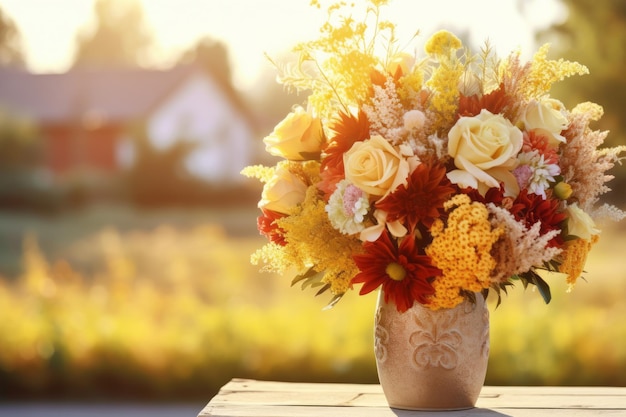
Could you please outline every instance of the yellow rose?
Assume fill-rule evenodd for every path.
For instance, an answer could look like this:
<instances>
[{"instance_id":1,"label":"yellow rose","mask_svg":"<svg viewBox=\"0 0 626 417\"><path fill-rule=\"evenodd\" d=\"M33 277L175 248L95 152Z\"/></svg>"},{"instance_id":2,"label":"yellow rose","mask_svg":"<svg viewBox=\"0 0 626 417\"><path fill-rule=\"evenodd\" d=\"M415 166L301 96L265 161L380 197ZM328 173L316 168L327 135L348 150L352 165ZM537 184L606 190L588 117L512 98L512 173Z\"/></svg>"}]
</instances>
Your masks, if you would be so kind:
<instances>
[{"instance_id":1,"label":"yellow rose","mask_svg":"<svg viewBox=\"0 0 626 417\"><path fill-rule=\"evenodd\" d=\"M365 141L354 143L350 150L344 154L345 177L353 184L371 196L379 197L388 194L401 184L406 183L409 172L409 163L387 140L380 136L376 135Z\"/></svg>"},{"instance_id":2,"label":"yellow rose","mask_svg":"<svg viewBox=\"0 0 626 417\"><path fill-rule=\"evenodd\" d=\"M314 159L314 155L318 155L320 152L325 139L324 138L321 121L302 108L298 106L281 121L274 129L272 133L263 139L266 146L266 151L275 156L282 157L289 160L300 161Z\"/></svg>"},{"instance_id":3,"label":"yellow rose","mask_svg":"<svg viewBox=\"0 0 626 417\"><path fill-rule=\"evenodd\" d=\"M399 70L401 75L409 74L415 63L415 57L412 55L404 52L400 52L392 56L386 67L388 73L389 73L394 77Z\"/></svg>"},{"instance_id":4,"label":"yellow rose","mask_svg":"<svg viewBox=\"0 0 626 417\"><path fill-rule=\"evenodd\" d=\"M560 133L568 127L569 123L565 113L565 106L559 100L548 98L543 98L538 101L534 100L530 101L525 109L521 120L524 124L526 131L537 130L549 137L553 146L557 146L561 142L565 142L565 138Z\"/></svg>"},{"instance_id":5,"label":"yellow rose","mask_svg":"<svg viewBox=\"0 0 626 417\"><path fill-rule=\"evenodd\" d=\"M448 153L454 160L455 165L458 169L449 172L448 177L452 182L462 187L469 187L477 189L483 194L487 188L499 187L501 182L504 183L506 196L516 196L519 192L519 187L515 178L511 172L516 163L516 157L523 145L523 137L522 132L501 115L495 115L488 111L483 109L479 115L472 117L461 117L451 129L448 134Z\"/></svg>"},{"instance_id":6,"label":"yellow rose","mask_svg":"<svg viewBox=\"0 0 626 417\"><path fill-rule=\"evenodd\" d=\"M569 235L574 235L584 240L591 241L592 236L600 234L600 230L596 228L595 223L591 217L575 203L567 207L568 218L567 225Z\"/></svg>"},{"instance_id":7,"label":"yellow rose","mask_svg":"<svg viewBox=\"0 0 626 417\"><path fill-rule=\"evenodd\" d=\"M276 212L286 214L290 214L293 208L304 201L308 186L302 180L302 179L285 168L279 167L275 172L274 176L264 185L262 192L262 199L258 204L259 208L264 208Z\"/></svg>"}]
</instances>

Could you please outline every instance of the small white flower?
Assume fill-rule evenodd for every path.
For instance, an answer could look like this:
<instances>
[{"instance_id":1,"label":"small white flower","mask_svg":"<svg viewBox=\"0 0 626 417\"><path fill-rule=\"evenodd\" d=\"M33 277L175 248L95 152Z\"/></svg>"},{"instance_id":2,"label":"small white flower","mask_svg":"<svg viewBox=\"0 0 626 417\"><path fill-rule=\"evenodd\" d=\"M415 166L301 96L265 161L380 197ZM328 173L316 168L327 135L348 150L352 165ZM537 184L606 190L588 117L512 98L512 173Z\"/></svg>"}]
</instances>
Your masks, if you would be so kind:
<instances>
[{"instance_id":1,"label":"small white flower","mask_svg":"<svg viewBox=\"0 0 626 417\"><path fill-rule=\"evenodd\" d=\"M364 221L370 207L368 195L349 181L344 179L338 183L336 189L331 196L328 203L325 208L332 226L343 234L352 235L360 232L365 228Z\"/></svg>"},{"instance_id":2,"label":"small white flower","mask_svg":"<svg viewBox=\"0 0 626 417\"><path fill-rule=\"evenodd\" d=\"M533 151L520 153L517 158L519 163L518 167L513 172L519 182L521 177L524 177L523 182L526 182L526 186L529 192L539 195L546 199L546 189L550 188L550 184L555 182L555 176L558 176L561 172L559 165L545 162L544 156L534 149Z\"/></svg>"},{"instance_id":3,"label":"small white flower","mask_svg":"<svg viewBox=\"0 0 626 417\"><path fill-rule=\"evenodd\" d=\"M403 118L404 127L406 130L421 129L424 125L426 118L425 114L419 110L411 110L404 113Z\"/></svg>"}]
</instances>

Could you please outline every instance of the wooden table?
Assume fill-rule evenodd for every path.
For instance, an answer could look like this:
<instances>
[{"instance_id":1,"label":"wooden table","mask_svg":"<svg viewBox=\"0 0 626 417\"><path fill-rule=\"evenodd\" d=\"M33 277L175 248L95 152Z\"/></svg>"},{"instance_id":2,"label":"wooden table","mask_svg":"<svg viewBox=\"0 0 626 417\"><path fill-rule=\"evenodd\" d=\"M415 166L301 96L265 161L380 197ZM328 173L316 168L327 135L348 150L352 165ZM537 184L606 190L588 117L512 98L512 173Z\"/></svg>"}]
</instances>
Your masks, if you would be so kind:
<instances>
[{"instance_id":1,"label":"wooden table","mask_svg":"<svg viewBox=\"0 0 626 417\"><path fill-rule=\"evenodd\" d=\"M294 417L298 416L315 417L410 417L476 416L485 417L512 416L516 417L537 416L571 417L584 416L626 416L626 387L544 387L484 386L475 409L450 412L435 411L431 412L398 410L389 408L379 385L373 384L342 384L288 383L238 379L234 379L225 385L200 413L198 417Z\"/></svg>"}]
</instances>

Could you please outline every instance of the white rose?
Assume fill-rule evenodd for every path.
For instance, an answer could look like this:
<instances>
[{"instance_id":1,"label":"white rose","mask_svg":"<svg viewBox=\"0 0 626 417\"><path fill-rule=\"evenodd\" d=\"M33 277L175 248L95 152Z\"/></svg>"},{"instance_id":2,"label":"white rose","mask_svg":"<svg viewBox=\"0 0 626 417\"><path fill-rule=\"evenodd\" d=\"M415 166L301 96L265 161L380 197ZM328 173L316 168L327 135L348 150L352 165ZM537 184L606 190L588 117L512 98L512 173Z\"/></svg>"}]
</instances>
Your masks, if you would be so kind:
<instances>
[{"instance_id":1,"label":"white rose","mask_svg":"<svg viewBox=\"0 0 626 417\"><path fill-rule=\"evenodd\" d=\"M567 207L568 218L567 225L569 235L573 235L590 242L592 235L597 235L601 232L596 227L595 223L591 217L575 203Z\"/></svg>"},{"instance_id":2,"label":"white rose","mask_svg":"<svg viewBox=\"0 0 626 417\"><path fill-rule=\"evenodd\" d=\"M521 119L527 131L536 130L550 138L552 146L557 146L560 142L565 142L565 138L560 134L564 130L568 128L569 122L567 118L565 106L558 100L545 97L539 100L533 100L529 102L525 109Z\"/></svg>"},{"instance_id":3,"label":"white rose","mask_svg":"<svg viewBox=\"0 0 626 417\"><path fill-rule=\"evenodd\" d=\"M262 192L262 198L258 205L261 208L284 214L291 214L293 208L300 204L305 200L306 192L308 187L302 180L302 179L285 168L279 167L275 172L274 176L264 185Z\"/></svg>"},{"instance_id":4,"label":"white rose","mask_svg":"<svg viewBox=\"0 0 626 417\"><path fill-rule=\"evenodd\" d=\"M492 187L499 187L501 182L504 183L506 195L515 196L519 193L519 187L516 180L511 171L515 166L516 157L523 145L523 136L521 131L501 115L495 115L488 111L483 109L479 115L472 117L461 117L451 129L448 134L448 153L454 160L455 166L459 169L451 171L447 175L451 182L457 184L461 187L471 187L483 192Z\"/></svg>"},{"instance_id":5,"label":"white rose","mask_svg":"<svg viewBox=\"0 0 626 417\"><path fill-rule=\"evenodd\" d=\"M281 121L274 129L272 133L264 138L263 140L266 145L266 151L273 155L296 161L313 159L310 155L316 155L320 153L324 142L324 136L321 121L302 108L298 106Z\"/></svg>"},{"instance_id":6,"label":"white rose","mask_svg":"<svg viewBox=\"0 0 626 417\"><path fill-rule=\"evenodd\" d=\"M409 172L409 163L387 140L380 136L376 135L365 141L355 142L349 151L344 154L344 161L345 177L353 184L371 196L385 196L401 184L406 183Z\"/></svg>"}]
</instances>

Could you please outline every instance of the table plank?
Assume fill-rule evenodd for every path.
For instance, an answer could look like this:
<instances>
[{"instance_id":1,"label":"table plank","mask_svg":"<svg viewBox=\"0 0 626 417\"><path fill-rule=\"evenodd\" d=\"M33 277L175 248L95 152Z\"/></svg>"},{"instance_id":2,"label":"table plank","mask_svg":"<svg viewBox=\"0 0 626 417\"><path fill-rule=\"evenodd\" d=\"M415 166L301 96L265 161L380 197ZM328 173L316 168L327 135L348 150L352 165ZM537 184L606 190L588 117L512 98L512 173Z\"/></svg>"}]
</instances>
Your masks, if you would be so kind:
<instances>
[{"instance_id":1,"label":"table plank","mask_svg":"<svg viewBox=\"0 0 626 417\"><path fill-rule=\"evenodd\" d=\"M507 387L486 386L482 389L476 408L451 413L433 412L421 412L391 409L387 405L379 384L340 384L294 383L237 379L228 382L200 413L198 417L245 417L252 416L279 417L308 416L323 417L383 417L436 416L441 417L447 415L481 417L514 416L523 417L549 415L554 417L569 416L611 416L626 415L626 387Z\"/></svg>"}]
</instances>

